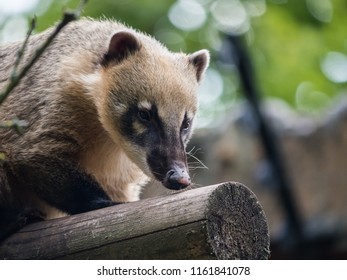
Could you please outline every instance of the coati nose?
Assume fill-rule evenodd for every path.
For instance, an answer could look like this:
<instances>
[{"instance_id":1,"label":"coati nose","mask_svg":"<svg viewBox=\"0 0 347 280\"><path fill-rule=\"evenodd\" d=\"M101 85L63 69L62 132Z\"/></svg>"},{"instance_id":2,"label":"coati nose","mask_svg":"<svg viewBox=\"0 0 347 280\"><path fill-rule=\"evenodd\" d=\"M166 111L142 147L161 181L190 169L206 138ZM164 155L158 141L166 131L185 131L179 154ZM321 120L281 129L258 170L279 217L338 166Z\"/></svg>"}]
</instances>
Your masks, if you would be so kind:
<instances>
[{"instance_id":1,"label":"coati nose","mask_svg":"<svg viewBox=\"0 0 347 280\"><path fill-rule=\"evenodd\" d=\"M174 168L176 169L171 169L167 174L166 176L167 180L166 179L167 183L166 186L170 189L178 190L183 189L190 185L191 184L191 180L186 170L184 169L178 168Z\"/></svg>"}]
</instances>

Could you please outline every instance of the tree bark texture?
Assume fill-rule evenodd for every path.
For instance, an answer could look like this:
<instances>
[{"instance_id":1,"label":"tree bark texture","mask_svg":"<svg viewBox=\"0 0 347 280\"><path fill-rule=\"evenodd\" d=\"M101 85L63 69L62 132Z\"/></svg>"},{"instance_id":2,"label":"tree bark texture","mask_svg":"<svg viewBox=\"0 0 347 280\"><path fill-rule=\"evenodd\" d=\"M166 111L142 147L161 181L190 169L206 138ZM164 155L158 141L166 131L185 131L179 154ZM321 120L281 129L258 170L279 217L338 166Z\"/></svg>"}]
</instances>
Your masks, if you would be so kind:
<instances>
[{"instance_id":1,"label":"tree bark texture","mask_svg":"<svg viewBox=\"0 0 347 280\"><path fill-rule=\"evenodd\" d=\"M7 239L0 246L0 259L7 259L268 259L270 238L265 214L255 195L246 187L239 183L229 182L220 184L183 191L160 197L151 198L57 219L37 223L29 225Z\"/></svg>"}]
</instances>

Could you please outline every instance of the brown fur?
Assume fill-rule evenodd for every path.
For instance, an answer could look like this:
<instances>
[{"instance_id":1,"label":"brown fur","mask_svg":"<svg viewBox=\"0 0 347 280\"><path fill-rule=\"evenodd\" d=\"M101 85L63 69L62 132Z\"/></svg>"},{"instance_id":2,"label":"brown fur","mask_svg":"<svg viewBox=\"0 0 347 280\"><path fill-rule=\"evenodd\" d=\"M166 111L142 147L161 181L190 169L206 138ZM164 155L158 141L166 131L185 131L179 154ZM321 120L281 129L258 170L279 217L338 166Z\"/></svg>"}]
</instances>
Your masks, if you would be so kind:
<instances>
[{"instance_id":1,"label":"brown fur","mask_svg":"<svg viewBox=\"0 0 347 280\"><path fill-rule=\"evenodd\" d=\"M148 176L153 176L146 160L146 149L134 144L122 134L120 119L129 108L129 104L144 102L160 104L158 111L159 117L165 121L165 130L177 132L187 113L192 119L197 109L197 86L208 63L208 53L198 54L194 57L183 54L171 53L156 40L116 22L104 21L80 20L67 26L33 67L1 107L0 120L15 118L26 120L30 125L22 136L11 130L0 130L0 151L5 152L8 169L22 162L30 164L38 155L49 156L58 160L70 161L95 179L113 201L122 202L138 200L141 187L148 181ZM29 188L11 186L9 191L5 176L0 175L0 200L15 201L19 204L30 204L52 217L49 204L38 198L40 196ZM110 51L110 39L114 32L125 31L134 35L140 46L138 50L121 61L102 64L105 54ZM0 89L6 85L21 42L0 45ZM31 37L21 66L32 56L34 51L47 37L51 30ZM147 130L138 119L133 125L136 133L140 134ZM59 174L51 174L59 180Z\"/></svg>"}]
</instances>

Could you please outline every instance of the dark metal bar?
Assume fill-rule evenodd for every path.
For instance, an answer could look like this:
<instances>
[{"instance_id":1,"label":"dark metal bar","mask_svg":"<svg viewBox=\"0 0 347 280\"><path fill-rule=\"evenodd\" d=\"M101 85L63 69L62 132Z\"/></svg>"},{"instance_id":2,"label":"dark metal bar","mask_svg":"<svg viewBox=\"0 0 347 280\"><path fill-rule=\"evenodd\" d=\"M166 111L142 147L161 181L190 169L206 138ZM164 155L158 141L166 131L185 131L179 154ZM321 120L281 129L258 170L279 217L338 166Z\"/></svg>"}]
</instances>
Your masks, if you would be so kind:
<instances>
[{"instance_id":1,"label":"dark metal bar","mask_svg":"<svg viewBox=\"0 0 347 280\"><path fill-rule=\"evenodd\" d=\"M259 135L266 154L271 166L274 179L276 185L277 197L285 212L287 221L287 233L285 238L287 242L291 244L298 253L300 258L300 244L302 244L304 238L301 218L291 187L290 181L287 175L284 165L284 159L278 144L277 138L268 124L265 117L262 112L260 107L261 101L261 97L256 85L254 73L250 58L240 37L227 35L227 41L229 45L229 52L231 48L233 62L237 67L244 94L250 105L257 122Z\"/></svg>"}]
</instances>

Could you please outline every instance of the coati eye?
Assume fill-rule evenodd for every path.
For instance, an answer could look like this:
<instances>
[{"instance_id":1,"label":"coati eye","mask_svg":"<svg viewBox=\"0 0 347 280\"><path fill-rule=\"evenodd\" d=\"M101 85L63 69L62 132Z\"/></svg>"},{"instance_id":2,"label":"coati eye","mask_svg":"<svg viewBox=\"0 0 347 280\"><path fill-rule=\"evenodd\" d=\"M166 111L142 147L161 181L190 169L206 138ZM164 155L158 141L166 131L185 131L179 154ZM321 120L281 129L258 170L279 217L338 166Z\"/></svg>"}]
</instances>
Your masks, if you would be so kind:
<instances>
[{"instance_id":1,"label":"coati eye","mask_svg":"<svg viewBox=\"0 0 347 280\"><path fill-rule=\"evenodd\" d=\"M191 121L187 119L185 119L182 124L182 130L186 131L187 130L188 130L191 124Z\"/></svg>"},{"instance_id":2,"label":"coati eye","mask_svg":"<svg viewBox=\"0 0 347 280\"><path fill-rule=\"evenodd\" d=\"M146 122L150 121L151 117L151 115L150 111L146 110L139 110L137 115L140 120Z\"/></svg>"}]
</instances>

